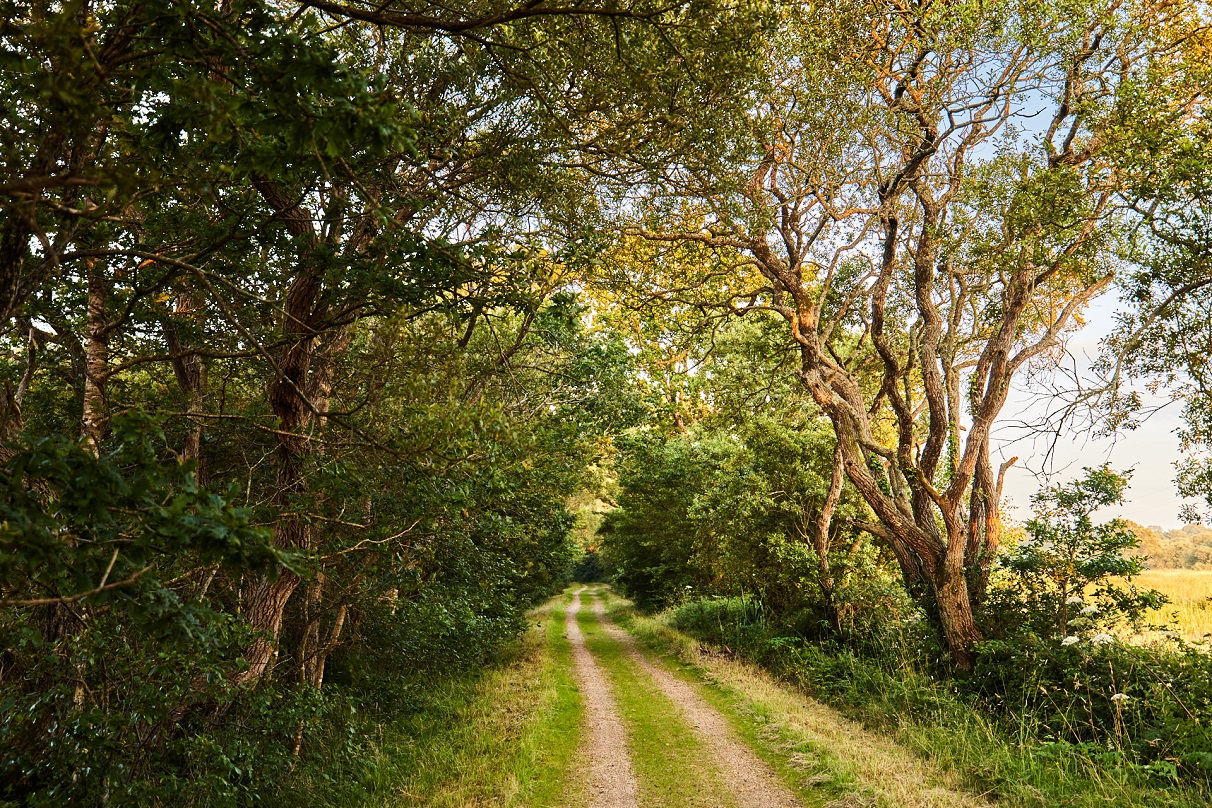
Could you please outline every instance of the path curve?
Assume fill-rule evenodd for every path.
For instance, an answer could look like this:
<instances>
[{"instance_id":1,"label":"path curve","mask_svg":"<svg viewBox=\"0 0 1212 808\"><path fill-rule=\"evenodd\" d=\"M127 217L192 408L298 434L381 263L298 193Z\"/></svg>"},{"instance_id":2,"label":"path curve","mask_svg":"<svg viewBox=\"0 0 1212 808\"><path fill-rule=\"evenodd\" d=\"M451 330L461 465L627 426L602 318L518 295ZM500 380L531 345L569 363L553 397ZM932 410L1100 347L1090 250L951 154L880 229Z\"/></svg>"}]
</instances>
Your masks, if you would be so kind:
<instances>
[{"instance_id":1,"label":"path curve","mask_svg":"<svg viewBox=\"0 0 1212 808\"><path fill-rule=\"evenodd\" d=\"M638 648L632 636L611 622L606 615L604 602L595 594L592 610L602 627L654 681L666 696L673 702L707 747L713 750L724 784L735 796L739 805L769 808L800 806L800 802L793 793L778 777L770 765L760 757L736 735L723 715L714 708L689 684L676 677L666 669L650 661ZM579 591L574 602L579 604Z\"/></svg>"},{"instance_id":2,"label":"path curve","mask_svg":"<svg viewBox=\"0 0 1212 808\"><path fill-rule=\"evenodd\" d=\"M581 605L582 588L575 593L566 613L566 634L571 644L576 674L586 713L586 732L585 747L589 770L588 785L590 808L638 808L638 785L631 763L627 743L627 731L621 720L606 678L587 648L576 618Z\"/></svg>"}]
</instances>

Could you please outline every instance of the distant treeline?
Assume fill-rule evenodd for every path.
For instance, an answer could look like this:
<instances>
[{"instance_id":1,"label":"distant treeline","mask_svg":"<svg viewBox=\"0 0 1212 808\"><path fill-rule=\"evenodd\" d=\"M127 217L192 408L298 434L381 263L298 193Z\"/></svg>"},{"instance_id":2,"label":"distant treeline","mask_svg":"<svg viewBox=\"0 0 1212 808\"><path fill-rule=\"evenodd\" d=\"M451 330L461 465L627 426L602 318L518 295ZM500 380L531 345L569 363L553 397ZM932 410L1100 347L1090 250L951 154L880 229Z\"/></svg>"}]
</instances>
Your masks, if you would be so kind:
<instances>
[{"instance_id":1,"label":"distant treeline","mask_svg":"<svg viewBox=\"0 0 1212 808\"><path fill-rule=\"evenodd\" d=\"M1146 566L1153 569L1181 569L1212 570L1212 528L1198 524L1190 524L1181 528L1167 531L1159 526L1145 526L1129 521L1128 526L1141 542L1137 553L1147 558Z\"/></svg>"}]
</instances>

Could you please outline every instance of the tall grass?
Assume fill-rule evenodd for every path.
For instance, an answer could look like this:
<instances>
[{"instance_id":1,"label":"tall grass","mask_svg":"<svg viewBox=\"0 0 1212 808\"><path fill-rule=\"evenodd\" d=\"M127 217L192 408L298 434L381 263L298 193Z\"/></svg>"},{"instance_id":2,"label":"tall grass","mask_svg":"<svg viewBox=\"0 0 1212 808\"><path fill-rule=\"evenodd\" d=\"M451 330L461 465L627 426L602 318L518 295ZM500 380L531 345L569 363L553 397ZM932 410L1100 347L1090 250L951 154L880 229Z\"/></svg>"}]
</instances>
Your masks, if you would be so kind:
<instances>
[{"instance_id":1,"label":"tall grass","mask_svg":"<svg viewBox=\"0 0 1212 808\"><path fill-rule=\"evenodd\" d=\"M914 643L885 638L886 647L860 654L842 647L811 643L785 634L750 605L735 599L689 603L662 616L669 624L703 642L735 650L813 696L837 708L867 726L889 734L920 755L957 774L971 788L1009 806L1183 806L1207 806L1209 795L1173 782L1173 768L1139 766L1112 743L1073 743L1050 733L1048 716L1033 712L1035 705L1001 705L1000 709L967 694L964 682L934 675L929 660L916 655Z\"/></svg>"},{"instance_id":2,"label":"tall grass","mask_svg":"<svg viewBox=\"0 0 1212 808\"><path fill-rule=\"evenodd\" d=\"M1174 630L1187 639L1193 641L1205 641L1212 636L1212 570L1148 570L1134 578L1134 584L1154 589L1169 597L1171 603L1151 613L1150 618L1158 623L1173 623Z\"/></svg>"}]
</instances>

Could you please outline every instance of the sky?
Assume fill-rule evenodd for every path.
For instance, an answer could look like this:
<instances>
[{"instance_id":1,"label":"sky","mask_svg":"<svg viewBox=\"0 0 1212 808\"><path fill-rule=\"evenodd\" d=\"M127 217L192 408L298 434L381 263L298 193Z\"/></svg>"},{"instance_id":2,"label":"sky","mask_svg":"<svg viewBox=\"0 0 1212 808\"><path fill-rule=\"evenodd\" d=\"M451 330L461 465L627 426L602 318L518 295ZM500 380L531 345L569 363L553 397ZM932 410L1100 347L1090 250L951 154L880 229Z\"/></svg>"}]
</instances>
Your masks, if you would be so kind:
<instances>
[{"instance_id":1,"label":"sky","mask_svg":"<svg viewBox=\"0 0 1212 808\"><path fill-rule=\"evenodd\" d=\"M1067 482L1080 475L1083 467L1109 462L1116 470L1135 469L1124 505L1099 512L1104 518L1119 517L1145 525L1171 529L1183 525L1178 513L1185 501L1174 489L1175 463L1179 456L1179 442L1175 431L1181 424L1179 404L1165 406L1133 431L1126 431L1113 438L1093 436L1079 429L1067 431L1057 441L1051 458L1047 450L1054 437L1023 429L1017 422L1032 420L1044 412L1048 404L1047 385L1019 379L1006 405L994 436L993 459L995 465L1014 455L1020 458L1007 474L1003 493L1007 500L1007 515L1022 521L1030 516L1031 497L1043 483ZM1119 298L1109 293L1095 302L1087 312L1087 324L1068 340L1069 364L1087 373L1100 339L1111 330ZM1142 393L1150 405L1168 404L1169 398ZM1051 374L1051 381L1058 386L1064 382L1059 372Z\"/></svg>"}]
</instances>

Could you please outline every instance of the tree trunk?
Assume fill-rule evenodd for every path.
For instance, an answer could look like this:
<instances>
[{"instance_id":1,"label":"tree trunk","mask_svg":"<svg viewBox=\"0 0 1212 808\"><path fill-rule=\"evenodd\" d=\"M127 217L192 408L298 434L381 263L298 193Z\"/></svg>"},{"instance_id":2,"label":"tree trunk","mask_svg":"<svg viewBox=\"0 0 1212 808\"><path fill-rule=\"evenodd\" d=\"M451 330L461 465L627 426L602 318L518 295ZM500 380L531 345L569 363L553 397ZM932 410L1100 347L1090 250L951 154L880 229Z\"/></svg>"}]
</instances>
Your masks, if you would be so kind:
<instances>
[{"instance_id":1,"label":"tree trunk","mask_svg":"<svg viewBox=\"0 0 1212 808\"><path fill-rule=\"evenodd\" d=\"M322 570L308 582L304 610L305 625L300 642L299 656L302 681L315 687L322 685L326 657L339 638L344 623L345 605L340 605L328 639L321 641L320 628L324 608L323 599L325 576ZM329 333L317 351L308 389L308 398L317 409L315 433L322 436L327 420L323 413L328 411L336 367L335 358L346 350L350 342L349 329L342 328ZM315 503L318 508L324 503L319 498ZM315 453L323 455L322 444Z\"/></svg>"},{"instance_id":2,"label":"tree trunk","mask_svg":"<svg viewBox=\"0 0 1212 808\"><path fill-rule=\"evenodd\" d=\"M0 388L0 443L12 438L23 428L22 408L37 366L37 354L38 350L37 329L32 323L26 322L28 334L26 357L26 367L16 389L12 390L6 385ZM0 448L0 461L6 459L2 448Z\"/></svg>"},{"instance_id":3,"label":"tree trunk","mask_svg":"<svg viewBox=\"0 0 1212 808\"><path fill-rule=\"evenodd\" d=\"M180 319L200 310L202 303L199 295L191 292L183 292L178 295L174 314L163 321L165 340L171 354L174 373L185 401L185 409L188 421L187 431L182 443L180 455L182 461L195 461L195 477L200 487L208 481L208 471L201 449L203 422L201 418L207 387L207 368L205 363L191 348L182 332Z\"/></svg>"},{"instance_id":4,"label":"tree trunk","mask_svg":"<svg viewBox=\"0 0 1212 808\"><path fill-rule=\"evenodd\" d=\"M835 634L840 637L842 633L842 626L834 595L835 583L829 563L830 532L834 513L840 500L844 479L843 457L840 444L835 448L830 486L820 512L813 526L812 541L818 561L818 585L821 591L826 615Z\"/></svg>"},{"instance_id":5,"label":"tree trunk","mask_svg":"<svg viewBox=\"0 0 1212 808\"><path fill-rule=\"evenodd\" d=\"M277 650L277 642L286 605L299 580L297 576L283 569L275 580L261 575L245 589L242 609L243 615L253 629L261 633L243 653L249 667L234 677L237 684L249 684L257 682L269 672ZM279 534L275 528L275 539Z\"/></svg>"},{"instance_id":6,"label":"tree trunk","mask_svg":"<svg viewBox=\"0 0 1212 808\"><path fill-rule=\"evenodd\" d=\"M255 176L253 184L300 246L299 268L284 298L282 332L288 341L276 356L275 374L268 387L267 395L272 413L276 416L278 445L276 487L272 503L278 514L273 529L274 546L285 550L306 551L312 548L312 527L295 512L297 502L307 494L306 470L311 452L309 432L313 422L313 403L305 397L322 313L318 304L322 288L321 269L314 265L317 241L311 217L271 179ZM243 616L260 635L244 652L249 668L235 676L237 683L252 684L267 674L276 651L284 610L300 579L285 568L274 578L260 576L244 589Z\"/></svg>"},{"instance_id":7,"label":"tree trunk","mask_svg":"<svg viewBox=\"0 0 1212 808\"><path fill-rule=\"evenodd\" d=\"M323 615L323 576L319 575L308 583L305 610L306 623L300 648L300 679L303 683L317 688L322 685L327 658L340 639L347 613L347 605L343 602L337 606L332 621L327 632L322 636L321 627Z\"/></svg>"},{"instance_id":8,"label":"tree trunk","mask_svg":"<svg viewBox=\"0 0 1212 808\"><path fill-rule=\"evenodd\" d=\"M310 364L313 339L309 338L287 348L278 363L282 375L271 383L269 396L273 411L278 417L278 467L274 505L279 514L273 526L273 545L281 549L305 551L312 547L312 526L294 512L299 499L307 494L306 467L310 455L309 438L305 434L312 421L310 409L300 393ZM273 579L262 576L245 589L244 616L261 635L245 652L249 668L236 677L242 683L255 682L265 675L276 652L285 607L300 580L293 572L284 569Z\"/></svg>"},{"instance_id":9,"label":"tree trunk","mask_svg":"<svg viewBox=\"0 0 1212 808\"><path fill-rule=\"evenodd\" d=\"M99 445L108 425L106 390L108 378L108 330L105 317L109 294L109 283L103 263L92 258L87 265L87 310L84 393L81 426L83 439L95 454L99 451Z\"/></svg>"},{"instance_id":10,"label":"tree trunk","mask_svg":"<svg viewBox=\"0 0 1212 808\"><path fill-rule=\"evenodd\" d=\"M959 671L968 672L973 668L973 646L983 638L976 624L969 596L969 582L965 573L964 557L965 542L962 536L953 536L936 578L934 589L940 623L945 641L955 666Z\"/></svg>"}]
</instances>

